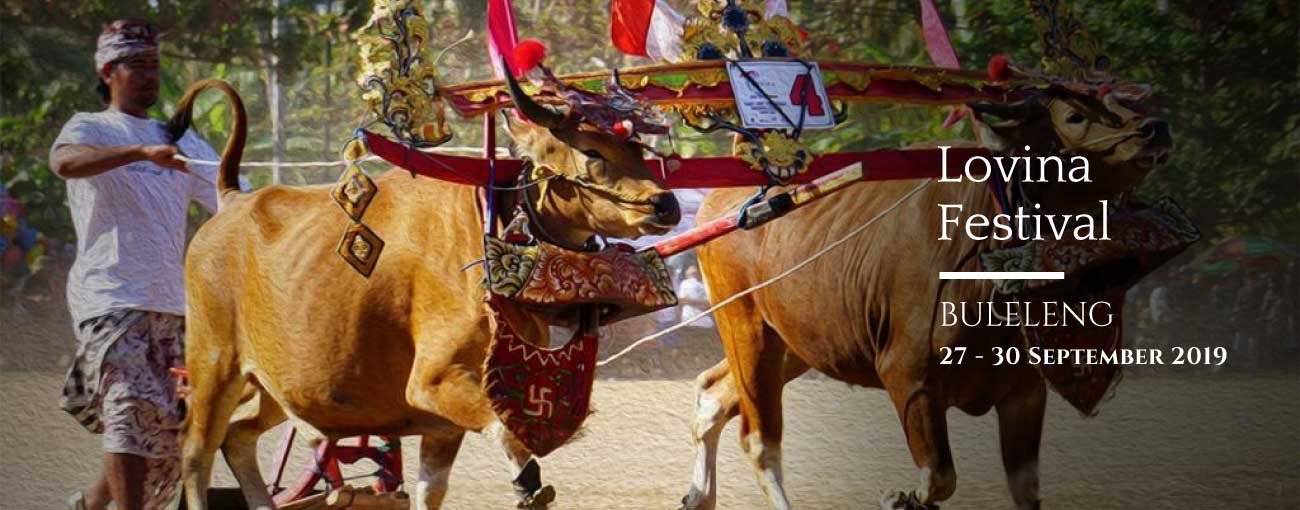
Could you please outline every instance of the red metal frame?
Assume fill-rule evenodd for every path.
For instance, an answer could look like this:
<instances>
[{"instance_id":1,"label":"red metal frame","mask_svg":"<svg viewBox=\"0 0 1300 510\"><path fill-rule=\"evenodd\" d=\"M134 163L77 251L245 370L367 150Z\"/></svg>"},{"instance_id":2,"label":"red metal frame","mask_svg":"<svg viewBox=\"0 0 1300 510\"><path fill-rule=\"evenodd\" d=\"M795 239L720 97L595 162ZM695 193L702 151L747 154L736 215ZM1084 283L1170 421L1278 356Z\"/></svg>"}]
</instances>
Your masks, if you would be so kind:
<instances>
[{"instance_id":1,"label":"red metal frame","mask_svg":"<svg viewBox=\"0 0 1300 510\"><path fill-rule=\"evenodd\" d=\"M282 506L315 494L317 483L324 479L328 488L342 487L344 482L340 464L352 464L363 459L368 459L377 464L380 470L372 487L377 494L397 491L403 483L403 472L400 437L382 435L383 446L371 446L370 436L359 436L357 445L343 445L336 442L327 442L319 446L314 453L315 467L304 472L288 486L280 487L297 431L291 427L282 440L274 469L276 474L268 489L276 506Z\"/></svg>"}]
</instances>

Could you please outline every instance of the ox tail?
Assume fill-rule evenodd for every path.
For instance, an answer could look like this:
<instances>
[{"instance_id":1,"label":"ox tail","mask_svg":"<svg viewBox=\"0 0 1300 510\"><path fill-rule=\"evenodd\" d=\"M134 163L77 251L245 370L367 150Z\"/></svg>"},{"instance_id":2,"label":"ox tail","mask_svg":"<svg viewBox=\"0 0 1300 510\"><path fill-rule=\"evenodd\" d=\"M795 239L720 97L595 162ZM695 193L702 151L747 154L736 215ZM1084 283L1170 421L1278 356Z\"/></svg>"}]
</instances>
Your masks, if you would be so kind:
<instances>
[{"instance_id":1,"label":"ox tail","mask_svg":"<svg viewBox=\"0 0 1300 510\"><path fill-rule=\"evenodd\" d=\"M177 110L167 124L167 129L173 141L178 141L191 126L193 105L199 94L206 90L214 88L223 92L230 104L234 113L233 124L230 136L221 155L216 185L218 196L223 197L232 192L240 191L238 180L240 165L247 135L247 120L245 108L239 95L229 83L218 79L206 79L196 83L189 88L177 106Z\"/></svg>"}]
</instances>

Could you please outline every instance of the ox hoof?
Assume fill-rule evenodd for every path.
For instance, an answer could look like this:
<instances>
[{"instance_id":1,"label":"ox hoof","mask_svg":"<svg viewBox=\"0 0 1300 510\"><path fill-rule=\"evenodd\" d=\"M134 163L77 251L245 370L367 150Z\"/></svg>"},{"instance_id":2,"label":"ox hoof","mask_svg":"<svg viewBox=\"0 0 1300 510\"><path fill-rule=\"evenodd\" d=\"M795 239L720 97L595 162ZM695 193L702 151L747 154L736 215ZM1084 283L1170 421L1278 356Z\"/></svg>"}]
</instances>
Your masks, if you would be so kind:
<instances>
[{"instance_id":1,"label":"ox hoof","mask_svg":"<svg viewBox=\"0 0 1300 510\"><path fill-rule=\"evenodd\" d=\"M517 502L516 508L531 510L540 510L545 509L555 500L556 492L552 486L548 485Z\"/></svg>"},{"instance_id":2,"label":"ox hoof","mask_svg":"<svg viewBox=\"0 0 1300 510\"><path fill-rule=\"evenodd\" d=\"M682 497L679 510L711 510L715 507L711 502L707 502L705 497L693 488L686 496Z\"/></svg>"},{"instance_id":3,"label":"ox hoof","mask_svg":"<svg viewBox=\"0 0 1300 510\"><path fill-rule=\"evenodd\" d=\"M881 500L881 510L939 510L938 504L926 504L922 502L915 492L905 493L900 491L892 494L885 495Z\"/></svg>"}]
</instances>

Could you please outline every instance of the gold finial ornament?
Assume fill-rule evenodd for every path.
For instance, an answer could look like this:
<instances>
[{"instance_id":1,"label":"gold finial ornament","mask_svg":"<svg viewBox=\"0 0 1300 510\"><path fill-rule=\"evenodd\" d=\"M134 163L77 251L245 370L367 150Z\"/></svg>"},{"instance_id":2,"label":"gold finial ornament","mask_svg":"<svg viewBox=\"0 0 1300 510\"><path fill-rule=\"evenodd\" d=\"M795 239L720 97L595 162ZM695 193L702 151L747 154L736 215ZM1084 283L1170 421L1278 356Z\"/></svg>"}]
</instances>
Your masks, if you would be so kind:
<instances>
[{"instance_id":1,"label":"gold finial ornament","mask_svg":"<svg viewBox=\"0 0 1300 510\"><path fill-rule=\"evenodd\" d=\"M1081 20L1073 14L1073 2L1066 0L1029 0L1028 3L1033 16L1034 25L1039 31L1044 50L1042 61L1043 71L1051 75L1086 81L1093 72L1105 72L1110 64L1109 59L1100 53L1097 43L1087 32Z\"/></svg>"},{"instance_id":2,"label":"gold finial ornament","mask_svg":"<svg viewBox=\"0 0 1300 510\"><path fill-rule=\"evenodd\" d=\"M360 70L357 79L358 85L365 91L362 96L369 108L392 132L392 136L403 142L423 147L439 145L449 140L452 135L445 123L444 103L438 93L435 68L426 55L428 25L421 11L421 2L409 0L374 0L371 18L355 37L359 46Z\"/></svg>"},{"instance_id":3,"label":"gold finial ornament","mask_svg":"<svg viewBox=\"0 0 1300 510\"><path fill-rule=\"evenodd\" d=\"M764 0L700 0L697 4L697 13L687 19L683 28L682 43L683 51L681 59L685 61L716 60L731 57L789 57L801 55L805 52L803 40L795 24L785 16L778 15L768 17Z\"/></svg>"}]
</instances>

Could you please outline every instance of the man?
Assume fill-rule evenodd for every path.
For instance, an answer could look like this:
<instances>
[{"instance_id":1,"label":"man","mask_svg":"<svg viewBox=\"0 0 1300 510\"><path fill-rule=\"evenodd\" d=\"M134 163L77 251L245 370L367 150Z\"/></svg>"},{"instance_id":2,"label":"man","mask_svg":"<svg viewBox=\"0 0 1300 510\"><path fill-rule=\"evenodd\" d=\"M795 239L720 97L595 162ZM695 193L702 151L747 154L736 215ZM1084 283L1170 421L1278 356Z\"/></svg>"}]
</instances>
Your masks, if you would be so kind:
<instances>
[{"instance_id":1,"label":"man","mask_svg":"<svg viewBox=\"0 0 1300 510\"><path fill-rule=\"evenodd\" d=\"M100 95L109 108L99 112L76 114L64 127L50 150L50 167L66 181L68 201L78 241L75 261L68 278L67 295L79 348L67 379L60 404L89 430L103 435L104 463L101 478L86 494L76 493L70 503L74 509L101 510L111 501L121 510L173 508L179 499L179 429L185 411L169 369L183 365L183 261L188 205L194 199L212 213L218 208L212 167L187 168L176 156L180 154L203 160L218 160L217 153L191 130L174 146L162 123L148 117L147 110L157 102L159 87L157 30L142 20L118 20L106 26L99 38L95 59Z\"/></svg>"},{"instance_id":2,"label":"man","mask_svg":"<svg viewBox=\"0 0 1300 510\"><path fill-rule=\"evenodd\" d=\"M681 318L685 320L699 315L710 307L707 289L701 280L700 273L697 266L692 265L686 269L685 276L679 284L677 293L681 309ZM693 328L714 328L712 317L703 317L692 323Z\"/></svg>"}]
</instances>

